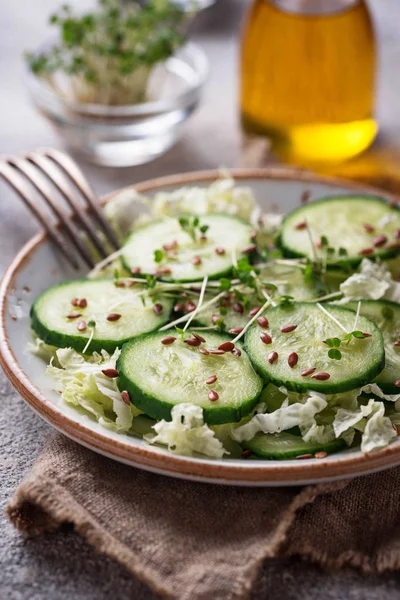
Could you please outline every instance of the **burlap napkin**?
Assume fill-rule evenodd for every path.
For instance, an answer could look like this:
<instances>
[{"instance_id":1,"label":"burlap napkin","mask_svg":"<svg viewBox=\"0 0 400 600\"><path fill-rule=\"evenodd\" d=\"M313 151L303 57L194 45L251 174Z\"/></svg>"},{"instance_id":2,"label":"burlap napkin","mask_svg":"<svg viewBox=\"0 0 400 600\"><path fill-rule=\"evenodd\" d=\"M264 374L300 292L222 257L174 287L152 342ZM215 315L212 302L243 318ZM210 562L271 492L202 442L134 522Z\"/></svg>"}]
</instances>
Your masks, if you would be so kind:
<instances>
[{"instance_id":1,"label":"burlap napkin","mask_svg":"<svg viewBox=\"0 0 400 600\"><path fill-rule=\"evenodd\" d=\"M122 465L94 453L57 434L46 446L31 472L19 487L7 510L10 519L21 532L28 535L36 535L55 529L65 522L73 524L76 531L99 551L117 559L138 578L164 597L179 600L234 600L248 597L262 562L267 558L297 555L329 567L337 567L347 563L369 572L400 568L400 468L349 481L298 488L233 488L188 482L151 474Z\"/></svg>"}]
</instances>

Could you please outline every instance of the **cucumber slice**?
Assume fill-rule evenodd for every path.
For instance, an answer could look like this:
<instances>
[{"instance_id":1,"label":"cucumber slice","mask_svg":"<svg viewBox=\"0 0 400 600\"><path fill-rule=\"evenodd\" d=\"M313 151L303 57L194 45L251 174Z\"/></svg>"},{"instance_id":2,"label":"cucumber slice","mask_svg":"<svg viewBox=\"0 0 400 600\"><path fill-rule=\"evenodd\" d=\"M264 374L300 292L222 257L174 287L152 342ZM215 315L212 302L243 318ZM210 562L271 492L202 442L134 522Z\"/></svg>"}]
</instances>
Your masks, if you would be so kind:
<instances>
[{"instance_id":1,"label":"cucumber slice","mask_svg":"<svg viewBox=\"0 0 400 600\"><path fill-rule=\"evenodd\" d=\"M160 302L163 308L160 314L153 312L154 304L145 291L138 286L128 288L116 287L112 279L98 279L96 280L78 280L65 282L48 289L37 298L31 309L32 328L45 343L60 347L71 347L82 353L93 332L93 336L86 353L99 352L103 349L111 353L129 339L158 328L167 322L172 309L173 299L163 298ZM72 299L85 299L87 306L83 308L72 304ZM87 327L82 331L78 331L78 325L86 321ZM111 322L106 318L112 314L121 316ZM75 318L68 318L68 315L81 315ZM95 327L90 326L91 321L95 323Z\"/></svg>"},{"instance_id":2,"label":"cucumber slice","mask_svg":"<svg viewBox=\"0 0 400 600\"><path fill-rule=\"evenodd\" d=\"M381 300L365 300L361 302L361 309L360 314L368 318L379 326L383 335L385 350L385 368L374 380L379 386L385 394L393 394L400 393L400 389L393 383L400 378L400 346L395 346L394 343L400 340L400 305L393 302ZM358 304L356 301L345 305L356 311Z\"/></svg>"},{"instance_id":3,"label":"cucumber slice","mask_svg":"<svg viewBox=\"0 0 400 600\"><path fill-rule=\"evenodd\" d=\"M117 369L119 373L118 384L119 389L128 391L134 404L148 415L156 419L171 420L171 409L178 403L189 402L202 407L205 421L210 424L217 424L238 421L250 412L257 403L263 384L261 378L256 374L248 357L243 350L240 358L228 352L222 355L202 355L197 347L190 347L180 339L169 345L162 345L161 340L166 337L164 332L157 332L132 340L125 345L117 362ZM205 332L206 343L201 346L213 350L224 342L229 341L228 337L212 332ZM207 398L211 390L216 391L219 397L215 402ZM211 385L206 385L206 380L213 375L217 376L216 382Z\"/></svg>"},{"instance_id":4,"label":"cucumber slice","mask_svg":"<svg viewBox=\"0 0 400 600\"><path fill-rule=\"evenodd\" d=\"M259 401L265 403L266 407L266 412L270 413L280 408L287 396L279 390L276 386L272 384L268 384L264 389L260 397Z\"/></svg>"},{"instance_id":5,"label":"cucumber slice","mask_svg":"<svg viewBox=\"0 0 400 600\"><path fill-rule=\"evenodd\" d=\"M347 446L343 439L337 439L325 444L321 444L310 442L306 442L299 436L286 432L280 433L270 434L258 433L252 440L241 443L242 447L251 451L256 456L265 459L272 459L279 460L292 459L304 455L310 454L314 455L317 452L324 451L330 454L342 450Z\"/></svg>"},{"instance_id":6,"label":"cucumber slice","mask_svg":"<svg viewBox=\"0 0 400 600\"><path fill-rule=\"evenodd\" d=\"M198 233L195 241L181 226L178 219L172 218L154 221L134 231L127 239L123 248L122 260L127 270L140 269L142 274L154 274L159 272L162 279L168 281L200 281L206 275L214 279L229 274L232 268L232 255L234 251L239 258L242 251L249 246L252 229L250 225L236 217L220 214L209 214L201 217L201 226L208 226L204 241ZM161 250L164 255L160 263L154 261L156 250ZM162 248L167 245L172 246L171 251L166 251ZM200 258L199 264L192 263Z\"/></svg>"},{"instance_id":7,"label":"cucumber slice","mask_svg":"<svg viewBox=\"0 0 400 600\"><path fill-rule=\"evenodd\" d=\"M365 255L372 259L378 258L386 259L400 254L400 245L399 240L395 238L395 232L400 229L400 210L388 204L383 198L373 196L345 195L328 197L312 202L295 210L285 217L282 224L280 239L280 244L286 256L297 257L306 257L313 259L315 250L323 257L326 253L327 266L357 266ZM309 233L303 223L307 223L315 244L323 235L328 239L329 247L334 248L335 252L331 254L324 250L312 249ZM384 235L387 240L381 246L378 238ZM339 254L339 248L346 249L347 255ZM371 226L374 231L366 231L365 224L369 230Z\"/></svg>"},{"instance_id":8,"label":"cucumber slice","mask_svg":"<svg viewBox=\"0 0 400 600\"><path fill-rule=\"evenodd\" d=\"M141 414L134 418L132 423L131 432L138 437L142 437L147 434L154 434L153 426L157 423L154 419L152 419L145 415Z\"/></svg>"},{"instance_id":9,"label":"cucumber slice","mask_svg":"<svg viewBox=\"0 0 400 600\"><path fill-rule=\"evenodd\" d=\"M276 294L293 296L298 301L305 301L313 299L319 295L315 284L305 284L303 272L300 268L289 265L282 265L266 264L260 268L260 278L264 281L275 285L278 289ZM258 302L254 301L249 305L244 307L241 302L236 299L234 295L227 292L226 297L199 314L195 321L205 326L213 324L213 319L220 318L224 324L226 333L235 328L243 328L247 323L249 319L249 312L254 308L263 304L265 300ZM238 312L238 305L243 308L243 312ZM213 296L205 297L205 302ZM251 300L251 293L249 297Z\"/></svg>"},{"instance_id":10,"label":"cucumber slice","mask_svg":"<svg viewBox=\"0 0 400 600\"><path fill-rule=\"evenodd\" d=\"M342 354L341 360L328 358L329 347L323 341L335 337L342 339L347 334L314 303L293 303L292 305L280 306L268 310L269 329L262 329L256 322L248 329L245 339L245 347L255 367L269 381L277 385L284 385L287 389L301 393L310 390L331 394L351 390L371 382L384 367L384 348L382 335L378 327L371 321L364 317L359 317L357 329L372 336L361 339L351 338L349 345L343 344L339 347ZM353 331L355 318L353 311L329 304L328 312L349 331ZM288 365L288 358L291 353L296 353L299 361L293 368ZM289 325L296 325L296 329L288 333L283 333L280 329ZM317 373L329 373L329 379L323 380L314 378ZM267 357L273 352L278 353L278 358L271 365ZM302 377L302 372L310 368L316 368L315 373ZM267 344L263 342L259 335L272 337L272 343Z\"/></svg>"}]
</instances>

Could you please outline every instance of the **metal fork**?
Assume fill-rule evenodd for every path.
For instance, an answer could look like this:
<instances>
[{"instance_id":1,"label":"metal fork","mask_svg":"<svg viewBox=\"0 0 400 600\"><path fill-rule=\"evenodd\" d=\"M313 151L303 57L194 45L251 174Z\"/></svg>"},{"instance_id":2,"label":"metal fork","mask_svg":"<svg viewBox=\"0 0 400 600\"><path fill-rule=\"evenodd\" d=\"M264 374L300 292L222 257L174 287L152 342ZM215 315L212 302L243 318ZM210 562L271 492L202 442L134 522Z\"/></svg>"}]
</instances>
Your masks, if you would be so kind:
<instances>
[{"instance_id":1,"label":"metal fork","mask_svg":"<svg viewBox=\"0 0 400 600\"><path fill-rule=\"evenodd\" d=\"M68 262L76 269L81 268L79 258L92 269L96 261L93 257L93 245L102 259L120 247L117 237L96 200L94 193L78 166L69 156L55 149L45 148L18 156L6 156L0 158L0 174L17 193L45 229L49 237L59 249ZM38 204L36 191L58 221L50 222L47 214ZM63 208L57 197L57 192L64 198L70 210ZM81 197L81 201L77 197L77 191Z\"/></svg>"}]
</instances>

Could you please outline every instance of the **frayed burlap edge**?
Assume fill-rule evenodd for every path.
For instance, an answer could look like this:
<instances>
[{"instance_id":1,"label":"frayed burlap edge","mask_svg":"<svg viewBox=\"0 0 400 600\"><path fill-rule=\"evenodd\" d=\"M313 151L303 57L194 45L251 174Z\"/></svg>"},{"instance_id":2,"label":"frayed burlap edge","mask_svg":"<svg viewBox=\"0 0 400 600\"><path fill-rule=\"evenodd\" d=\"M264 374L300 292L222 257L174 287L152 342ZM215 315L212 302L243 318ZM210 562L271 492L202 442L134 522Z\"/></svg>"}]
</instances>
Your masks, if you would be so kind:
<instances>
[{"instance_id":1,"label":"frayed burlap edge","mask_svg":"<svg viewBox=\"0 0 400 600\"><path fill-rule=\"evenodd\" d=\"M175 597L163 584L160 574L140 563L140 559L125 545L104 529L82 505L76 501L66 489L50 478L33 470L18 489L8 506L6 511L10 520L17 529L26 536L35 536L55 530L64 523L72 523L76 531L97 551L110 557L122 564L135 576L163 598L170 599ZM348 482L338 482L305 487L293 500L281 519L271 540L267 541L243 573L232 582L231 600L246 600L250 594L260 568L265 559L282 556L282 549L286 541L298 510L311 503L319 496L343 489ZM310 558L318 562L318 557L313 555L310 549L305 549L304 555L309 554ZM326 561L321 555L321 562Z\"/></svg>"}]
</instances>

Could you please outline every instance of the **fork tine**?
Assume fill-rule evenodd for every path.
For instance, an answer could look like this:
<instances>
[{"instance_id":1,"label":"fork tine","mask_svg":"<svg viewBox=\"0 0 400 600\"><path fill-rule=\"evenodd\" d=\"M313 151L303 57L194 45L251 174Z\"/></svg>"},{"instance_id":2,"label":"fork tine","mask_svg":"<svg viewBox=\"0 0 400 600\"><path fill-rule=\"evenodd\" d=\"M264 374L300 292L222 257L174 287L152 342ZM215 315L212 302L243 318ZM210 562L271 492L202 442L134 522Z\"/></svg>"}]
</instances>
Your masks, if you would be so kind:
<instances>
[{"instance_id":1,"label":"fork tine","mask_svg":"<svg viewBox=\"0 0 400 600\"><path fill-rule=\"evenodd\" d=\"M50 224L47 216L37 207L35 199L31 194L30 188L26 184L21 175L12 167L1 159L0 164L0 174L4 179L19 195L26 205L41 224L47 233L49 237L58 248L64 257L72 266L76 271L80 268L75 256L71 252L69 247L56 227Z\"/></svg>"},{"instance_id":2,"label":"fork tine","mask_svg":"<svg viewBox=\"0 0 400 600\"><path fill-rule=\"evenodd\" d=\"M17 157L6 158L7 162L21 172L41 195L44 200L62 224L66 233L78 251L81 256L91 269L95 263L80 235L79 231L63 210L52 200L52 191L43 176L31 163L24 159Z\"/></svg>"},{"instance_id":3,"label":"fork tine","mask_svg":"<svg viewBox=\"0 0 400 600\"><path fill-rule=\"evenodd\" d=\"M58 150L50 148L42 148L37 151L45 155L59 165L63 170L71 179L74 184L85 198L91 210L96 217L111 245L117 250L121 247L115 233L95 200L95 196L88 183L78 166L70 157Z\"/></svg>"},{"instance_id":4,"label":"fork tine","mask_svg":"<svg viewBox=\"0 0 400 600\"><path fill-rule=\"evenodd\" d=\"M106 258L109 254L105 246L97 234L96 230L86 212L76 200L70 185L65 177L54 162L45 155L39 154L35 152L25 154L26 159L38 167L43 174L47 177L63 196L78 218L81 224L86 231L101 257Z\"/></svg>"}]
</instances>

